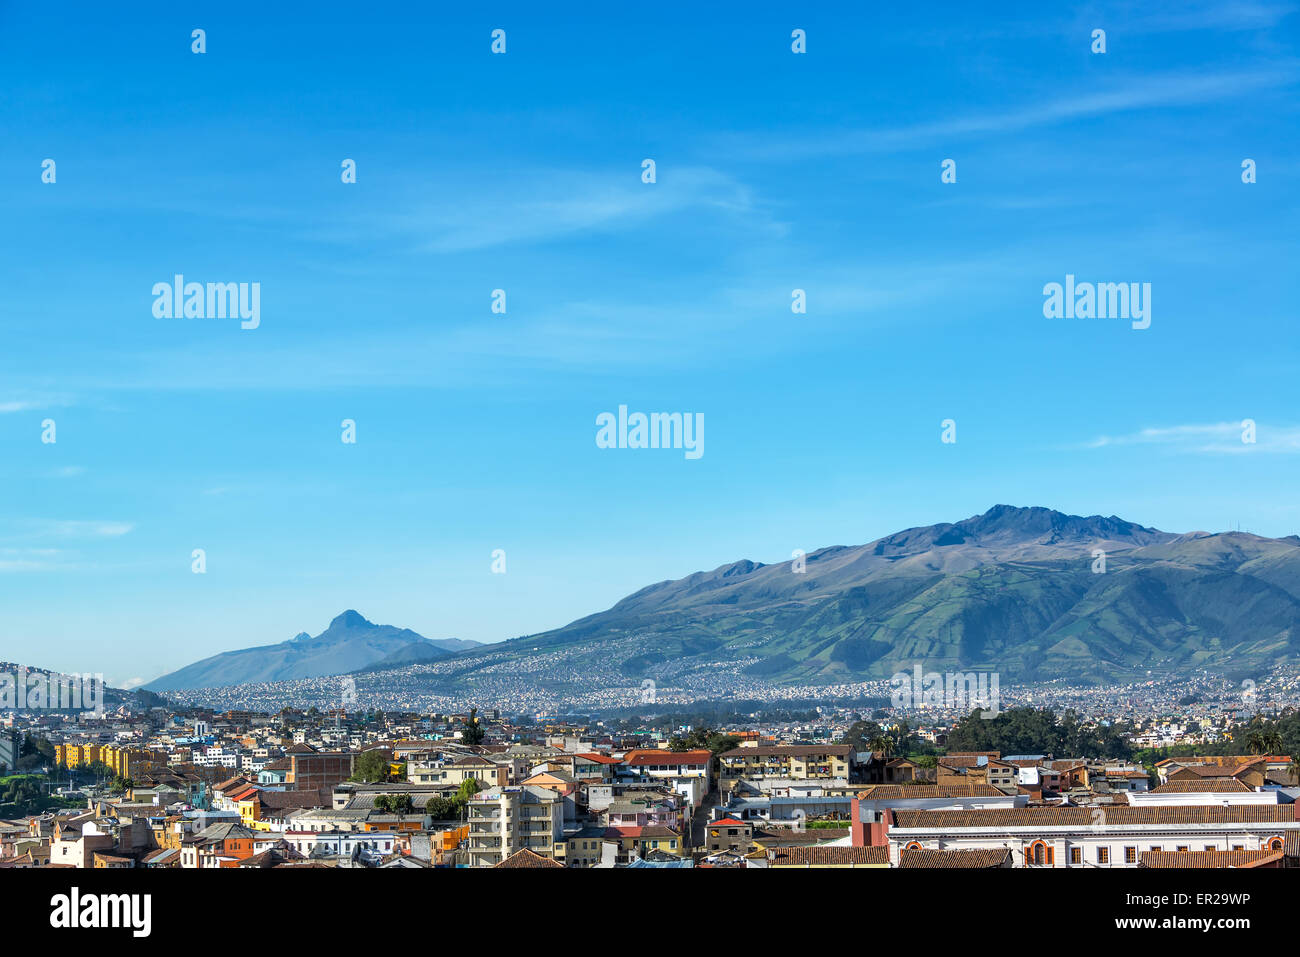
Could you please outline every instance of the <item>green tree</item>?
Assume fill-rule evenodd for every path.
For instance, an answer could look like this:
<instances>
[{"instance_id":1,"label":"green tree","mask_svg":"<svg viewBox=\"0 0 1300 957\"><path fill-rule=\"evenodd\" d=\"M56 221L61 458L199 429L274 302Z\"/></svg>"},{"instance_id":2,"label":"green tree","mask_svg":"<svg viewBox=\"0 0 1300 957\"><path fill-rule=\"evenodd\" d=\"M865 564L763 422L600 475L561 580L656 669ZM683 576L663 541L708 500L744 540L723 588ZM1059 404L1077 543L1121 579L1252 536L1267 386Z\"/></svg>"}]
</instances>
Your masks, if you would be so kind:
<instances>
[{"instance_id":1,"label":"green tree","mask_svg":"<svg viewBox=\"0 0 1300 957\"><path fill-rule=\"evenodd\" d=\"M868 720L859 720L852 724L838 743L850 745L856 751L875 750L869 747L869 742L882 733L880 725L874 721Z\"/></svg>"},{"instance_id":2,"label":"green tree","mask_svg":"<svg viewBox=\"0 0 1300 957\"><path fill-rule=\"evenodd\" d=\"M677 735L670 738L668 745L669 750L676 752L696 750L709 750L714 756L740 746L741 740L738 736L715 730L709 727L699 727L693 729L685 735Z\"/></svg>"},{"instance_id":3,"label":"green tree","mask_svg":"<svg viewBox=\"0 0 1300 957\"><path fill-rule=\"evenodd\" d=\"M356 760L351 780L366 783L385 782L389 776L389 759L387 753L381 749L373 749L362 753Z\"/></svg>"},{"instance_id":4,"label":"green tree","mask_svg":"<svg viewBox=\"0 0 1300 957\"><path fill-rule=\"evenodd\" d=\"M478 716L476 706L472 708L462 727L462 741L469 746L476 746L482 743L486 734Z\"/></svg>"},{"instance_id":5,"label":"green tree","mask_svg":"<svg viewBox=\"0 0 1300 957\"><path fill-rule=\"evenodd\" d=\"M878 733L867 742L867 749L873 752L879 752L887 759L891 758L894 753L895 744L893 738L883 733Z\"/></svg>"},{"instance_id":6,"label":"green tree","mask_svg":"<svg viewBox=\"0 0 1300 957\"><path fill-rule=\"evenodd\" d=\"M455 798L461 805L465 804L481 791L481 784L477 779L471 778L466 778L461 784Z\"/></svg>"},{"instance_id":7,"label":"green tree","mask_svg":"<svg viewBox=\"0 0 1300 957\"><path fill-rule=\"evenodd\" d=\"M461 815L461 809L462 805L453 799L436 796L428 799L425 806L425 812L435 820L444 821L458 819Z\"/></svg>"}]
</instances>

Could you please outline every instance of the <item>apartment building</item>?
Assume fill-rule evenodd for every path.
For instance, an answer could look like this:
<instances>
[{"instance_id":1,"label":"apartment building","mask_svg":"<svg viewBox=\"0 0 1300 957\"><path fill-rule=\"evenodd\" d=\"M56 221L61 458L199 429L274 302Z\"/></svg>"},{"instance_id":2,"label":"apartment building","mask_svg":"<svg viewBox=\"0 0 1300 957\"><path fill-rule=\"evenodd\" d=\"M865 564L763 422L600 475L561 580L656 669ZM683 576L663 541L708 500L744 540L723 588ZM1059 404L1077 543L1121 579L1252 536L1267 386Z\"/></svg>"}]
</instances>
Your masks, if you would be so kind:
<instances>
[{"instance_id":1,"label":"apartment building","mask_svg":"<svg viewBox=\"0 0 1300 957\"><path fill-rule=\"evenodd\" d=\"M850 745L826 745L744 746L722 753L719 757L721 770L720 785L723 792L732 791L741 780L761 785L761 782L823 780L847 783L854 770L855 752Z\"/></svg>"},{"instance_id":2,"label":"apartment building","mask_svg":"<svg viewBox=\"0 0 1300 957\"><path fill-rule=\"evenodd\" d=\"M547 858L554 858L556 845L563 840L563 798L554 791L539 787L522 785L507 787L493 787L479 793L468 804L469 845L468 852L470 866L483 867L495 865L525 847Z\"/></svg>"},{"instance_id":3,"label":"apartment building","mask_svg":"<svg viewBox=\"0 0 1300 957\"><path fill-rule=\"evenodd\" d=\"M510 781L510 768L508 764L496 762L480 756L468 755L445 761L441 760L408 764L407 775L410 782L418 784L447 785L458 788L465 780L474 780L484 787L507 786Z\"/></svg>"},{"instance_id":4,"label":"apartment building","mask_svg":"<svg viewBox=\"0 0 1300 957\"><path fill-rule=\"evenodd\" d=\"M286 783L295 790L318 790L322 788L330 788L352 776L356 753L349 751L325 752L301 743L293 746L285 753L290 765Z\"/></svg>"}]
</instances>

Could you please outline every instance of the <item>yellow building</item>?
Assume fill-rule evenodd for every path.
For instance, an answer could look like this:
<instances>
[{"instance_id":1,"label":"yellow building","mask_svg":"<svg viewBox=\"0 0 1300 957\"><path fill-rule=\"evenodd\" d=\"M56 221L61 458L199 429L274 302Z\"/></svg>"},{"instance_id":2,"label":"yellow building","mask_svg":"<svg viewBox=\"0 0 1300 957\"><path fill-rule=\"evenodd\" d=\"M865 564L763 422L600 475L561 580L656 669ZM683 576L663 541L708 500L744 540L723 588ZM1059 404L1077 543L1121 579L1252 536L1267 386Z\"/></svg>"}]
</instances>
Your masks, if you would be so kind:
<instances>
[{"instance_id":1,"label":"yellow building","mask_svg":"<svg viewBox=\"0 0 1300 957\"><path fill-rule=\"evenodd\" d=\"M768 779L811 780L847 780L850 775L853 748L849 745L744 746L723 753L719 756L722 790L731 790L735 782L741 779L754 781Z\"/></svg>"},{"instance_id":2,"label":"yellow building","mask_svg":"<svg viewBox=\"0 0 1300 957\"><path fill-rule=\"evenodd\" d=\"M124 778L133 778L149 769L167 765L168 759L167 753L107 744L101 749L100 760L115 774Z\"/></svg>"},{"instance_id":3,"label":"yellow building","mask_svg":"<svg viewBox=\"0 0 1300 957\"><path fill-rule=\"evenodd\" d=\"M88 765L101 760L101 747L97 744L84 744L69 743L56 745L55 749L56 763L71 768Z\"/></svg>"}]
</instances>

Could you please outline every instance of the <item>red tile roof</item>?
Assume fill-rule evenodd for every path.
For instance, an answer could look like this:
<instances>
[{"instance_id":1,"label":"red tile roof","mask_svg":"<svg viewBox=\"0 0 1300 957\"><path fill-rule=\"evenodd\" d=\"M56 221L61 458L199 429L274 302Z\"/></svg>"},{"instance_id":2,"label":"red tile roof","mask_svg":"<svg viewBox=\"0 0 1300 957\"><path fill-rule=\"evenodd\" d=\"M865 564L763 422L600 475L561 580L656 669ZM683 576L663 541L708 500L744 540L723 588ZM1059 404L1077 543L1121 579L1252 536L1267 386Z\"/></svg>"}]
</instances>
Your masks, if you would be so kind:
<instances>
[{"instance_id":1,"label":"red tile roof","mask_svg":"<svg viewBox=\"0 0 1300 957\"><path fill-rule=\"evenodd\" d=\"M496 864L493 868L524 868L537 869L562 868L563 865L554 860L544 857L529 849L523 848Z\"/></svg>"},{"instance_id":2,"label":"red tile roof","mask_svg":"<svg viewBox=\"0 0 1300 957\"><path fill-rule=\"evenodd\" d=\"M1166 783L1153 789L1151 793L1193 793L1216 792L1251 792L1253 789L1234 777L1210 777L1195 779L1172 779Z\"/></svg>"},{"instance_id":3,"label":"red tile roof","mask_svg":"<svg viewBox=\"0 0 1300 957\"><path fill-rule=\"evenodd\" d=\"M1297 820L1295 807L1291 805L1244 805L1220 806L1193 805L1144 807L1121 806L1097 807L1067 806L957 810L897 810L893 812L897 828L935 828L946 830L965 828L1058 827L1077 827L1102 825L1172 825L1238 823L1291 823Z\"/></svg>"},{"instance_id":4,"label":"red tile roof","mask_svg":"<svg viewBox=\"0 0 1300 957\"><path fill-rule=\"evenodd\" d=\"M1150 868L1252 868L1280 861L1283 856L1283 850L1254 850L1226 851L1219 850L1207 851L1147 851L1140 854L1140 866Z\"/></svg>"},{"instance_id":5,"label":"red tile roof","mask_svg":"<svg viewBox=\"0 0 1300 957\"><path fill-rule=\"evenodd\" d=\"M836 845L784 847L771 851L769 859L771 866L812 867L826 867L855 865L888 867L889 861L888 847L880 846L859 847Z\"/></svg>"},{"instance_id":6,"label":"red tile roof","mask_svg":"<svg viewBox=\"0 0 1300 957\"><path fill-rule=\"evenodd\" d=\"M965 850L927 849L900 851L899 868L982 869L1004 867L1011 852L1009 848L982 848Z\"/></svg>"}]
</instances>

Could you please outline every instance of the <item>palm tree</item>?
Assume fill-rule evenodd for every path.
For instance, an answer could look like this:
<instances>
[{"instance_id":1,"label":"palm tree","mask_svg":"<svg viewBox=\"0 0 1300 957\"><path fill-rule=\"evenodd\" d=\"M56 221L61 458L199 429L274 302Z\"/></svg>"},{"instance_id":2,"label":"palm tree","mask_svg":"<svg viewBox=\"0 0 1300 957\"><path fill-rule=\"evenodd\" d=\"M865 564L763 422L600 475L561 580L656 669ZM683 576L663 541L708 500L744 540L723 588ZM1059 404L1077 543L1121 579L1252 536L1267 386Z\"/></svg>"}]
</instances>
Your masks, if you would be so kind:
<instances>
[{"instance_id":1,"label":"palm tree","mask_svg":"<svg viewBox=\"0 0 1300 957\"><path fill-rule=\"evenodd\" d=\"M869 749L874 752L879 752L887 759L891 758L894 752L895 746L892 739L882 734L878 734L870 739L867 743Z\"/></svg>"},{"instance_id":2,"label":"palm tree","mask_svg":"<svg viewBox=\"0 0 1300 957\"><path fill-rule=\"evenodd\" d=\"M1247 738L1247 747L1250 753L1258 755L1265 754L1275 754L1283 750L1284 744L1282 736L1275 726L1271 727L1260 726L1251 730Z\"/></svg>"}]
</instances>

